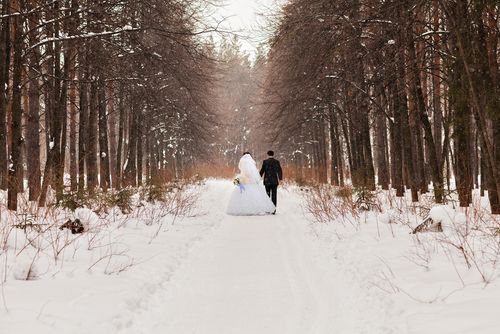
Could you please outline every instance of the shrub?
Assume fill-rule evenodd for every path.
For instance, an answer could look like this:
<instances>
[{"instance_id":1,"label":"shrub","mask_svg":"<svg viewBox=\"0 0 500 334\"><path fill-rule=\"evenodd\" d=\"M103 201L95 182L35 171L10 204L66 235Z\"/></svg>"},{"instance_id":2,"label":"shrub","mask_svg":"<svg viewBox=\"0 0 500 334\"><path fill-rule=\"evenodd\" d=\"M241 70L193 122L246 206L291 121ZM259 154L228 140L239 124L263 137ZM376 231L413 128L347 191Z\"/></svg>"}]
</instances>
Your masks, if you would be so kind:
<instances>
[{"instance_id":1,"label":"shrub","mask_svg":"<svg viewBox=\"0 0 500 334\"><path fill-rule=\"evenodd\" d=\"M188 181L192 184L201 186L202 185L203 185L205 180L201 175L197 174L191 176Z\"/></svg>"},{"instance_id":2,"label":"shrub","mask_svg":"<svg viewBox=\"0 0 500 334\"><path fill-rule=\"evenodd\" d=\"M353 189L350 187L339 187L335 192L335 196L345 199L351 199L353 194Z\"/></svg>"},{"instance_id":3,"label":"shrub","mask_svg":"<svg viewBox=\"0 0 500 334\"><path fill-rule=\"evenodd\" d=\"M81 208L89 206L91 198L88 192L74 192L64 193L59 196L58 200L55 205L55 206L68 209L74 212L77 208Z\"/></svg>"},{"instance_id":4,"label":"shrub","mask_svg":"<svg viewBox=\"0 0 500 334\"><path fill-rule=\"evenodd\" d=\"M295 183L296 181L297 186L301 187L305 187L309 185L309 182L304 178L299 176L295 179Z\"/></svg>"},{"instance_id":5,"label":"shrub","mask_svg":"<svg viewBox=\"0 0 500 334\"><path fill-rule=\"evenodd\" d=\"M355 203L356 207L361 210L370 211L376 209L381 212L381 208L377 200L377 197L375 192L370 190L366 188L356 188L355 191L356 196Z\"/></svg>"},{"instance_id":6,"label":"shrub","mask_svg":"<svg viewBox=\"0 0 500 334\"><path fill-rule=\"evenodd\" d=\"M147 201L149 202L164 201L165 197L165 193L168 189L163 185L150 184L143 189L143 193L141 197Z\"/></svg>"},{"instance_id":7,"label":"shrub","mask_svg":"<svg viewBox=\"0 0 500 334\"><path fill-rule=\"evenodd\" d=\"M110 206L116 206L125 214L130 213L132 210L132 197L135 191L131 188L126 188L115 192L109 193L107 200Z\"/></svg>"},{"instance_id":8,"label":"shrub","mask_svg":"<svg viewBox=\"0 0 500 334\"><path fill-rule=\"evenodd\" d=\"M305 209L313 216L315 221L320 223L337 222L344 224L348 223L356 226L358 218L358 209L354 204L350 196L341 197L336 195L335 189L328 185L321 185L319 186L311 187L308 191L304 193L305 203Z\"/></svg>"}]
</instances>

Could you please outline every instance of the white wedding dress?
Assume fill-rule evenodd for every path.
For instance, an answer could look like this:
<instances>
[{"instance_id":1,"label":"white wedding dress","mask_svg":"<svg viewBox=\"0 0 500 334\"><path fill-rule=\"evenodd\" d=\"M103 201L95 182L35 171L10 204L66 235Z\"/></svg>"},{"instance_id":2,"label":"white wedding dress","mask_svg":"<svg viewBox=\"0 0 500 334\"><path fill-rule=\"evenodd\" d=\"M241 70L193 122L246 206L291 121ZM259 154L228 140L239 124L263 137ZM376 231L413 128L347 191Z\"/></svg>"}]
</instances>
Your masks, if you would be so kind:
<instances>
[{"instance_id":1,"label":"white wedding dress","mask_svg":"<svg viewBox=\"0 0 500 334\"><path fill-rule=\"evenodd\" d=\"M237 176L240 181L240 186L236 186L231 195L226 212L230 215L242 216L261 215L270 214L275 211L275 207L271 200L266 193L256 166L256 163L253 159L250 154L245 154L240 160L239 164L240 174Z\"/></svg>"}]
</instances>

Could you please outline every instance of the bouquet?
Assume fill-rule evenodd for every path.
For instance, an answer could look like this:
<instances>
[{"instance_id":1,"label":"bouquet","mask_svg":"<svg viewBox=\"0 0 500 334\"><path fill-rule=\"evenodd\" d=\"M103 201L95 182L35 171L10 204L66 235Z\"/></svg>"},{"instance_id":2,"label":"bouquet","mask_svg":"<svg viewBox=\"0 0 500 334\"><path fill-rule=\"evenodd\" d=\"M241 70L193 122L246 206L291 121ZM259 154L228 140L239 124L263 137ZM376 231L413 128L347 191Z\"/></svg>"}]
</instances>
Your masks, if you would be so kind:
<instances>
[{"instance_id":1,"label":"bouquet","mask_svg":"<svg viewBox=\"0 0 500 334\"><path fill-rule=\"evenodd\" d=\"M241 194L245 189L245 188L241 182L239 177L236 177L233 181L233 183L234 185L239 187L240 191Z\"/></svg>"}]
</instances>

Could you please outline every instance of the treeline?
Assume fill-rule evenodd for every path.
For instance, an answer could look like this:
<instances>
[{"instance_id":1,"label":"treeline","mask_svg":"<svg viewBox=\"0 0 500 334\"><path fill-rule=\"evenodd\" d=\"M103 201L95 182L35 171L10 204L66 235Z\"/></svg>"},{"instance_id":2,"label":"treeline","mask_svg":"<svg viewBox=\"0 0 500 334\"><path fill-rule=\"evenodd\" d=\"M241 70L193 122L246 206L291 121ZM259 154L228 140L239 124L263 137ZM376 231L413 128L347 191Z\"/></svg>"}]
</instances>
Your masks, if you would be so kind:
<instances>
[{"instance_id":1,"label":"treeline","mask_svg":"<svg viewBox=\"0 0 500 334\"><path fill-rule=\"evenodd\" d=\"M266 150L259 146L260 141L256 132L259 127L255 122L260 120L255 116L258 108L261 74L253 65L248 53L242 52L240 42L236 36L229 40L225 40L221 44L218 56L219 64L217 92L217 105L219 106L220 126L216 132L217 136L215 151L220 167L229 167L232 174L237 166L243 152L250 151L256 157L265 154ZM260 49L259 56L264 52Z\"/></svg>"},{"instance_id":2,"label":"treeline","mask_svg":"<svg viewBox=\"0 0 500 334\"><path fill-rule=\"evenodd\" d=\"M271 129L280 145L285 157L303 171L313 170L316 180L342 186L348 178L355 187L375 189L377 183L384 189L395 188L398 196L403 196L405 189L410 189L414 201L418 200L419 194L428 192L428 185L432 182L435 201L439 203L444 200L446 183L454 180L461 206L468 206L472 200L472 189L480 187L483 194L487 190L492 213L500 214L500 81L499 70L500 6L497 0L292 0L283 10L266 65L266 118L277 127Z\"/></svg>"},{"instance_id":3,"label":"treeline","mask_svg":"<svg viewBox=\"0 0 500 334\"><path fill-rule=\"evenodd\" d=\"M17 209L18 193L28 190L30 200L45 206L49 186L60 196L68 185L70 191L89 191L135 185L160 179L166 175L180 176L185 167L205 153L203 147L210 137L207 124L215 122L211 104L213 63L211 50L196 37L200 34L199 14L204 11L191 0L133 0L1 0L0 43L0 189L8 189L8 209ZM28 180L26 190L23 180Z\"/></svg>"}]
</instances>

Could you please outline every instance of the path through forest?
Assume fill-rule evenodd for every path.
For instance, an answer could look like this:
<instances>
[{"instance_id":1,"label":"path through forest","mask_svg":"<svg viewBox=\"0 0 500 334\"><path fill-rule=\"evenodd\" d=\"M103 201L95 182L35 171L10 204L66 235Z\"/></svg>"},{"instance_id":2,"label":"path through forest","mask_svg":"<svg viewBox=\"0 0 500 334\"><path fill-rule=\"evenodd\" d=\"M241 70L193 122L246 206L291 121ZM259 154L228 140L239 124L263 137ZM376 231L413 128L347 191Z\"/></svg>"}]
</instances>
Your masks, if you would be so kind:
<instances>
[{"instance_id":1,"label":"path through forest","mask_svg":"<svg viewBox=\"0 0 500 334\"><path fill-rule=\"evenodd\" d=\"M123 329L126 333L218 333L302 333L386 333L384 322L383 309L362 309L363 303L356 302L361 296L357 282L350 282L335 266L335 262L315 241L304 218L297 194L281 189L277 216L245 217L233 217L223 215L219 227L208 237L193 247L188 257L172 277L148 303L148 308L134 315ZM220 196L212 210L224 210L227 196L231 190L228 182L213 182L209 184L213 196Z\"/></svg>"},{"instance_id":2,"label":"path through forest","mask_svg":"<svg viewBox=\"0 0 500 334\"><path fill-rule=\"evenodd\" d=\"M455 266L460 259L457 254L452 264L447 256L436 253L425 271L416 261L415 240L405 225L384 223L388 218L378 212L360 216L353 224L338 222L327 224L313 223L303 211L304 199L298 186L280 187L278 202L278 214L274 216L236 217L226 215L225 211L229 196L234 187L229 180L208 180L204 185L191 189L200 195L199 205L192 216L174 222L166 218L163 224L150 223L160 211L156 205L140 207L130 215L112 214L99 220L96 230L77 237L70 233L48 234L70 242L56 264L52 262L51 247L58 244L39 238L40 252L33 255L31 249L1 260L7 280L0 288L0 333L141 334L380 334L426 333L431 334L496 334L500 325L497 315L500 292L498 280L493 280L485 287L474 270ZM9 249L24 249L25 231L12 228L7 242ZM20 278L26 266L35 269L35 278L27 281ZM431 238L425 247L436 247ZM419 236L422 244L425 236Z\"/></svg>"}]
</instances>

